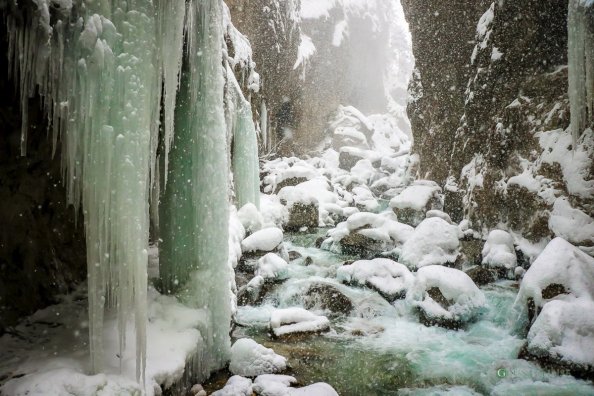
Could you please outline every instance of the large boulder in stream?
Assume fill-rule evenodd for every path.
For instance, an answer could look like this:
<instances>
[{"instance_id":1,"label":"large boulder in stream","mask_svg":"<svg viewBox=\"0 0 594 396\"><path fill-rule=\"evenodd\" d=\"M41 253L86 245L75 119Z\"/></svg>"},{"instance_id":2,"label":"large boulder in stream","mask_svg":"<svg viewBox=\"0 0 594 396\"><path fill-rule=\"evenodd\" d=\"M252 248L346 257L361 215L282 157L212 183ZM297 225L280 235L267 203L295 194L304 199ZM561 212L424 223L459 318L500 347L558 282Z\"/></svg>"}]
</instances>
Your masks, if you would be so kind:
<instances>
[{"instance_id":1,"label":"large boulder in stream","mask_svg":"<svg viewBox=\"0 0 594 396\"><path fill-rule=\"evenodd\" d=\"M301 335L314 334L326 331L330 329L330 323L327 317L314 314L302 308L296 307L291 308L277 309L271 313L270 322L270 327L275 337L288 337L296 335Z\"/></svg>"},{"instance_id":2,"label":"large boulder in stream","mask_svg":"<svg viewBox=\"0 0 594 396\"><path fill-rule=\"evenodd\" d=\"M270 227L255 232L246 238L241 242L242 252L245 253L260 254L277 249L283 240L283 231L275 227Z\"/></svg>"},{"instance_id":3,"label":"large boulder in stream","mask_svg":"<svg viewBox=\"0 0 594 396\"><path fill-rule=\"evenodd\" d=\"M484 310L486 303L485 296L468 275L459 270L438 265L431 265L420 268L417 272L413 286L407 294L407 298L417 310L421 322L427 326L436 325L452 329L456 329L473 320Z\"/></svg>"},{"instance_id":4,"label":"large boulder in stream","mask_svg":"<svg viewBox=\"0 0 594 396\"><path fill-rule=\"evenodd\" d=\"M422 222L426 217L427 211L436 210L442 211L443 207L443 199L441 195L442 190L436 182L425 180L417 180L412 185L407 187L390 201L390 206L397 216L399 221L412 226L416 226Z\"/></svg>"},{"instance_id":5,"label":"large boulder in stream","mask_svg":"<svg viewBox=\"0 0 594 396\"><path fill-rule=\"evenodd\" d=\"M383 297L389 301L393 301L404 297L414 281L414 277L406 266L391 260L382 258L378 258L371 260L360 260L348 265L344 265L337 270L337 277L339 281L349 284L356 285L365 286L377 291Z\"/></svg>"},{"instance_id":6,"label":"large boulder in stream","mask_svg":"<svg viewBox=\"0 0 594 396\"><path fill-rule=\"evenodd\" d=\"M515 316L521 318L517 324L518 330L528 330L528 342L522 354L523 357L539 361L543 365L570 371L574 375L593 379L594 373L594 308L594 258L585 253L565 240L558 237L551 241L532 264L523 277L517 299L513 308Z\"/></svg>"},{"instance_id":7,"label":"large boulder in stream","mask_svg":"<svg viewBox=\"0 0 594 396\"><path fill-rule=\"evenodd\" d=\"M319 204L315 190L307 188L306 184L295 186L288 186L281 189L278 195L281 203L287 207L288 213L288 220L284 226L285 230L297 231L303 228L314 228L318 227L319 221Z\"/></svg>"},{"instance_id":8,"label":"large boulder in stream","mask_svg":"<svg viewBox=\"0 0 594 396\"><path fill-rule=\"evenodd\" d=\"M343 314L348 315L353 309L353 301L339 290L336 286L326 282L317 282L310 285L303 297L304 306L307 310L317 308L327 310L335 314Z\"/></svg>"},{"instance_id":9,"label":"large boulder in stream","mask_svg":"<svg viewBox=\"0 0 594 396\"><path fill-rule=\"evenodd\" d=\"M262 374L272 374L281 372L285 370L287 366L287 359L275 353L272 349L264 347L253 340L249 338L243 338L236 341L231 348L231 358L229 366L229 370L234 374L249 377L255 377Z\"/></svg>"},{"instance_id":10,"label":"large boulder in stream","mask_svg":"<svg viewBox=\"0 0 594 396\"><path fill-rule=\"evenodd\" d=\"M357 255L361 257L373 258L383 252L387 252L403 244L410 236L413 232L413 228L405 224L397 222L394 215L390 213L377 214L365 212L360 212L350 215L346 222L339 223L336 227L328 232L331 244L331 249L337 249L347 254Z\"/></svg>"}]
</instances>

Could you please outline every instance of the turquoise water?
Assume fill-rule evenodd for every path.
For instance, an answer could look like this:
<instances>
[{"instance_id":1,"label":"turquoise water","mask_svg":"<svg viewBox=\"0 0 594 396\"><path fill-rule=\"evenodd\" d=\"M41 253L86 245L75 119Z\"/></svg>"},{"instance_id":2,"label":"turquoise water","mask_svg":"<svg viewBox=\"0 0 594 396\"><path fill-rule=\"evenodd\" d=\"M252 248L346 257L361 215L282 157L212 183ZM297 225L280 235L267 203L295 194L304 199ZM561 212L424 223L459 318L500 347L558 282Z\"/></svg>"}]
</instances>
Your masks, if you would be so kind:
<instances>
[{"instance_id":1,"label":"turquoise water","mask_svg":"<svg viewBox=\"0 0 594 396\"><path fill-rule=\"evenodd\" d=\"M372 291L339 285L333 278L337 267L347 258L311 247L323 230L316 234L287 235L287 247L313 259L313 264L304 266L304 258L291 262L291 278L271 292L260 307L239 307L238 318L250 327L240 329L237 335L247 335L289 359L291 371L304 385L320 381L328 382L342 395L468 395L481 394L504 395L594 395L594 387L591 383L544 370L534 363L516 358L524 341L511 333L512 322L509 316L517 291L517 283L509 281L502 281L482 288L487 300L488 308L480 319L459 331L421 325L404 300L391 305ZM340 316L332 318L332 329L329 333L279 341L271 338L266 327L266 317L275 306L281 307L299 305L301 292L312 282L321 281L335 285L355 303L356 307L348 317Z\"/></svg>"}]
</instances>

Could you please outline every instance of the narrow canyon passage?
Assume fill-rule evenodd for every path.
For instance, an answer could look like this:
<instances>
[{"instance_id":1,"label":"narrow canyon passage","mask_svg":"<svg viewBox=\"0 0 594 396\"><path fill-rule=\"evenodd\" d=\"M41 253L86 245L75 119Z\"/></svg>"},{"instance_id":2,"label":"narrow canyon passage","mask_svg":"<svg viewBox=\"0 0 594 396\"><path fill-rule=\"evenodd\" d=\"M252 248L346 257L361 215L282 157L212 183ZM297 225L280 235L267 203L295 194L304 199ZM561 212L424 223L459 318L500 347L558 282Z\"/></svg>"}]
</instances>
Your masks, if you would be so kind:
<instances>
[{"instance_id":1,"label":"narrow canyon passage","mask_svg":"<svg viewBox=\"0 0 594 396\"><path fill-rule=\"evenodd\" d=\"M405 395L594 395L594 1L586 0L459 1L363 0L0 0L0 227L0 395L268 396Z\"/></svg>"}]
</instances>

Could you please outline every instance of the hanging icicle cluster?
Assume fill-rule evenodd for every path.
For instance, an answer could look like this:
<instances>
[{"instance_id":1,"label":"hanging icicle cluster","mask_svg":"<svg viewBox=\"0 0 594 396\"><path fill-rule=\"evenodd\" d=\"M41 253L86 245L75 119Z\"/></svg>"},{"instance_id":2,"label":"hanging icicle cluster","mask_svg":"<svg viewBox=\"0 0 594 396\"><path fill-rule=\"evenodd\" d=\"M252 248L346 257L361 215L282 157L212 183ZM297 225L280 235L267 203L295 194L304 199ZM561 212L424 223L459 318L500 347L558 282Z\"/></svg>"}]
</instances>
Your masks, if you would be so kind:
<instances>
[{"instance_id":1,"label":"hanging icicle cluster","mask_svg":"<svg viewBox=\"0 0 594 396\"><path fill-rule=\"evenodd\" d=\"M22 154L26 154L28 99L39 93L52 130L54 150L60 141L64 176L70 203L83 210L87 245L91 371L101 371L104 314L108 308L117 311L120 339L120 359L124 358L126 326L133 316L135 324L137 377L144 382L146 352L147 290L147 255L150 214L158 224L159 191L164 195L161 209L161 279L166 291L179 291L186 304L206 310L209 320L201 331L204 344L198 347L199 374L203 379L212 370L223 366L229 355L230 298L228 257L228 148L223 104L224 86L222 63L223 21L221 0L115 0L99 1L33 0L33 15L19 16L16 3L10 6L16 11L6 16L11 76L19 87L22 118ZM256 137L248 103L241 97L241 112L235 117L250 136L246 141L251 146ZM250 158L257 160L257 152L250 146Z\"/></svg>"},{"instance_id":2,"label":"hanging icicle cluster","mask_svg":"<svg viewBox=\"0 0 594 396\"><path fill-rule=\"evenodd\" d=\"M571 119L571 127L575 148L579 137L583 131L594 123L594 0L570 0L568 12L568 66L569 92Z\"/></svg>"},{"instance_id":3,"label":"hanging icicle cluster","mask_svg":"<svg viewBox=\"0 0 594 396\"><path fill-rule=\"evenodd\" d=\"M227 86L226 99L228 116L227 120L228 132L232 140L232 167L237 207L241 207L248 203L253 203L258 209L260 204L260 194L258 144L251 105L244 97L231 69L227 66Z\"/></svg>"}]
</instances>

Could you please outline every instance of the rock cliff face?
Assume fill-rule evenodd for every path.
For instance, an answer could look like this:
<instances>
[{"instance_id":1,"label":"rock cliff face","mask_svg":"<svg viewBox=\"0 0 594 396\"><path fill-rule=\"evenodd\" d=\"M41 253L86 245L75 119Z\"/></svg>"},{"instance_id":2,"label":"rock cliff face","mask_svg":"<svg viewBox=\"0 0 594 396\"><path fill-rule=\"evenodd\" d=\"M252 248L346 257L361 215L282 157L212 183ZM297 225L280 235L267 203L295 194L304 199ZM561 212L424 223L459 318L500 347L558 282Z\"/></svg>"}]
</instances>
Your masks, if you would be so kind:
<instances>
[{"instance_id":1,"label":"rock cliff face","mask_svg":"<svg viewBox=\"0 0 594 396\"><path fill-rule=\"evenodd\" d=\"M438 1L419 2L404 0L403 5L410 25L417 70L411 89L414 100L409 104L408 111L415 139L415 151L421 156L420 176L436 180L446 188L446 210L457 220L466 217L473 221L475 228L490 228L503 224L535 241L565 232L555 225L554 216L559 215L559 200L563 200L586 216L592 212L594 191L592 157L594 143L591 131L586 130L573 148L569 134L569 106L567 90L567 3L553 0L512 2L459 1L445 4ZM564 159L575 155L573 165ZM583 246L591 246L593 241L582 241Z\"/></svg>"},{"instance_id":2,"label":"rock cliff face","mask_svg":"<svg viewBox=\"0 0 594 396\"><path fill-rule=\"evenodd\" d=\"M47 124L38 98L29 102L29 129L28 156L20 157L20 120L14 84L6 79L8 73L6 40L3 35L0 39L0 118L0 224L0 322L0 335L8 327L14 324L20 316L30 314L37 309L55 301L55 296L65 293L86 277L86 253L82 213L76 225L74 209L66 204L66 192L62 183L59 152L52 158L50 141L46 135Z\"/></svg>"}]
</instances>

